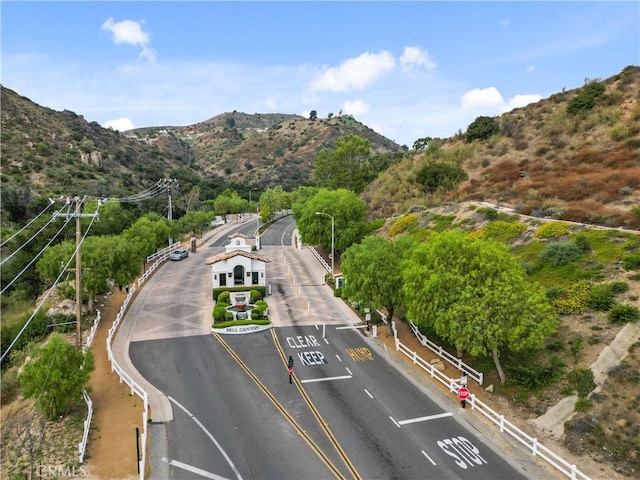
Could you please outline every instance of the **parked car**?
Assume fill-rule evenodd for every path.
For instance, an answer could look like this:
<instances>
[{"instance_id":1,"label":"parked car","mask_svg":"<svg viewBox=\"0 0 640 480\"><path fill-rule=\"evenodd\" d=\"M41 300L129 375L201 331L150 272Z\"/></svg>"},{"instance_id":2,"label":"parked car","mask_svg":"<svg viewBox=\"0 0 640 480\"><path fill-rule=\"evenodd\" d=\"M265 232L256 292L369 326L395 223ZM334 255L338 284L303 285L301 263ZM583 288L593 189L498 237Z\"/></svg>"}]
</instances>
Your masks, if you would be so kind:
<instances>
[{"instance_id":1,"label":"parked car","mask_svg":"<svg viewBox=\"0 0 640 480\"><path fill-rule=\"evenodd\" d=\"M189 254L187 249L177 249L171 253L169 259L175 261L179 261L183 259L188 257Z\"/></svg>"}]
</instances>

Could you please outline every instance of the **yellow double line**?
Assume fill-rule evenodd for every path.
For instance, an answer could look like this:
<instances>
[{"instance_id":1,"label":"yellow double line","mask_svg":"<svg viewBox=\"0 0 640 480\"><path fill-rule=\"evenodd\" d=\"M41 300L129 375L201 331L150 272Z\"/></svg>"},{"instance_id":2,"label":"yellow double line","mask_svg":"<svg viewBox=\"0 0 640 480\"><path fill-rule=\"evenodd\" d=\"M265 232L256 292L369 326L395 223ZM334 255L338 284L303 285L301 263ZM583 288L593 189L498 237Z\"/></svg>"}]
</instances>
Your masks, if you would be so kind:
<instances>
[{"instance_id":1,"label":"yellow double line","mask_svg":"<svg viewBox=\"0 0 640 480\"><path fill-rule=\"evenodd\" d=\"M309 435L296 421L252 371L248 367L242 360L221 337L219 334L212 334L252 380L289 422L333 474L337 479L346 480L346 478L338 468L334 464L328 456L313 440ZM333 446L354 480L362 480L355 467L349 459L336 438L330 430L317 409L307 394L302 387L295 375L293 378L295 385L319 424ZM283 349L278 340L273 329L271 331L275 346L281 357L283 364L287 365L286 356Z\"/></svg>"}]
</instances>

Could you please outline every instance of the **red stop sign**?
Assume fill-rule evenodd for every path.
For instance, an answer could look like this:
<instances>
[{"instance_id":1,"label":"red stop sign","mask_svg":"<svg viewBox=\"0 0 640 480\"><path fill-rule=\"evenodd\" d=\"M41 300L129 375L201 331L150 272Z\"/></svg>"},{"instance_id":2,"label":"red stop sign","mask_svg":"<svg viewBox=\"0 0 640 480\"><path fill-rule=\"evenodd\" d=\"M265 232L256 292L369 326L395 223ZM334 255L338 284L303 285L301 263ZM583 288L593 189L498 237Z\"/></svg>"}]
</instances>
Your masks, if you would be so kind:
<instances>
[{"instance_id":1,"label":"red stop sign","mask_svg":"<svg viewBox=\"0 0 640 480\"><path fill-rule=\"evenodd\" d=\"M469 396L470 395L470 391L465 387L461 387L458 391L457 394L458 398L462 400L466 400Z\"/></svg>"}]
</instances>

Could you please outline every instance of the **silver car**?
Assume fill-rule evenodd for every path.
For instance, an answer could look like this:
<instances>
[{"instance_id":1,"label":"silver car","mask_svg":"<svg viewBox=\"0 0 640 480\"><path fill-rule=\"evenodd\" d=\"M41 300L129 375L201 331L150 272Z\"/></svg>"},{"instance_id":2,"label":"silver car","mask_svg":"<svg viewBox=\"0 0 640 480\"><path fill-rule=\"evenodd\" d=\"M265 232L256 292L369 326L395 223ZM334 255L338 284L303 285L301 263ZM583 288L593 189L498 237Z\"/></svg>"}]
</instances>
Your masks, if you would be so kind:
<instances>
[{"instance_id":1,"label":"silver car","mask_svg":"<svg viewBox=\"0 0 640 480\"><path fill-rule=\"evenodd\" d=\"M171 253L169 259L175 261L179 261L183 259L188 257L189 254L187 249L177 249Z\"/></svg>"}]
</instances>

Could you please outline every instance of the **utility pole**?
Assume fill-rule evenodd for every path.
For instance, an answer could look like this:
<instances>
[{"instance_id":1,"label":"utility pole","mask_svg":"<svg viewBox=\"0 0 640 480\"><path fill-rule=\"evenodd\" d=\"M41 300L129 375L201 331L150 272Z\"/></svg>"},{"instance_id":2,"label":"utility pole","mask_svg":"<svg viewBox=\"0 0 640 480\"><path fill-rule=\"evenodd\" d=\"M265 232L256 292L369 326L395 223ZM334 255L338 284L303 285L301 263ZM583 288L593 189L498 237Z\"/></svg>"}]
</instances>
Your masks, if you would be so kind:
<instances>
[{"instance_id":1,"label":"utility pole","mask_svg":"<svg viewBox=\"0 0 640 480\"><path fill-rule=\"evenodd\" d=\"M75 226L76 253L75 260L76 267L75 269L76 305L75 311L76 315L76 347L80 352L82 349L82 332L81 328L82 312L81 306L82 300L82 283L81 242L82 238L81 231L81 217L96 217L100 216L97 212L92 214L82 214L82 206L86 197L75 197L73 200L75 204L74 212L67 211L67 213L54 213L54 217L61 215L65 216L67 220L74 218L76 219ZM66 200L67 204L71 204L68 198ZM102 203L99 200L99 205Z\"/></svg>"},{"instance_id":2,"label":"utility pole","mask_svg":"<svg viewBox=\"0 0 640 480\"><path fill-rule=\"evenodd\" d=\"M168 192L168 218L170 225L172 221L172 204L171 189L171 185L169 185L167 190ZM169 246L173 245L173 240L171 236L169 236Z\"/></svg>"}]
</instances>

